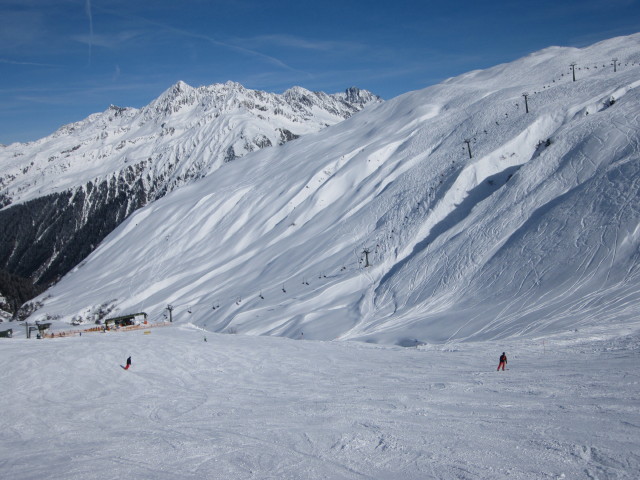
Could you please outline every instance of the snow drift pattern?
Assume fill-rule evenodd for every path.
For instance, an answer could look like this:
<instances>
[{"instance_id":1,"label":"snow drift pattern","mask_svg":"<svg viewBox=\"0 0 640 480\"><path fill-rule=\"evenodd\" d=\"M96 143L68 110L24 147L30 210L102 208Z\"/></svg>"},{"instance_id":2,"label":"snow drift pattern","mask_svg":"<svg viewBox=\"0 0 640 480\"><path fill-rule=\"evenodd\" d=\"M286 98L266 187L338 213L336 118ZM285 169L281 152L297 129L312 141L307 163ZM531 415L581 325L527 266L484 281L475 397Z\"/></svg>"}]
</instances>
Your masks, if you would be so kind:
<instances>
[{"instance_id":1,"label":"snow drift pattern","mask_svg":"<svg viewBox=\"0 0 640 480\"><path fill-rule=\"evenodd\" d=\"M344 122L281 147L253 153L137 212L105 241L91 257L46 294L45 307L35 316L92 317L97 307L106 303L122 312L145 310L161 317L167 304L174 305L173 317L217 331L325 339L355 339L402 344L488 338L565 330L602 322L623 322L639 314L640 286L638 248L640 239L639 160L640 34L606 41L584 49L552 47L511 63L457 77L421 91L409 93L361 112ZM577 62L575 83L568 64ZM619 58L616 73L609 61ZM523 93L528 93L526 114Z\"/></svg>"}]
</instances>

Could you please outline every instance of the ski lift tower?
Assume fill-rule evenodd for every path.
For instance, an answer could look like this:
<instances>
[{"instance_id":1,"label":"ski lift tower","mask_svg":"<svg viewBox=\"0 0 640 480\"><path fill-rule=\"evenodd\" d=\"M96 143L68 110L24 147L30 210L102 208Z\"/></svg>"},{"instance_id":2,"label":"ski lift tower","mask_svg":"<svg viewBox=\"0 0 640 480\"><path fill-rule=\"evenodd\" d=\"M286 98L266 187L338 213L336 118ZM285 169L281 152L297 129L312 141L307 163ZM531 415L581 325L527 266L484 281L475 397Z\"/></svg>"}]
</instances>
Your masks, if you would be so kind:
<instances>
[{"instance_id":1,"label":"ski lift tower","mask_svg":"<svg viewBox=\"0 0 640 480\"><path fill-rule=\"evenodd\" d=\"M470 160L472 157L473 159L471 149L470 147L471 139L465 139L464 142L467 146L469 156Z\"/></svg>"},{"instance_id":2,"label":"ski lift tower","mask_svg":"<svg viewBox=\"0 0 640 480\"><path fill-rule=\"evenodd\" d=\"M365 263L364 267L366 268L371 266L369 262L369 256L368 258L369 253L371 253L369 249L367 248L365 248L362 253L365 255Z\"/></svg>"}]
</instances>

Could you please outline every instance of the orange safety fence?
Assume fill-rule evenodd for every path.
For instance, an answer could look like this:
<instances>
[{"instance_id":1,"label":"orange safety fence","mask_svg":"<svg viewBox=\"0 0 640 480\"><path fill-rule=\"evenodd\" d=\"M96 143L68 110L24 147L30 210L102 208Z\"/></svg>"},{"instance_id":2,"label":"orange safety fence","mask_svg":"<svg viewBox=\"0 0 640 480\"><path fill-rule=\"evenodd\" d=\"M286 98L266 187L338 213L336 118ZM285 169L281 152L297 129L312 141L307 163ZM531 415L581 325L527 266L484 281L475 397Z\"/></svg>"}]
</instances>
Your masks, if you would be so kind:
<instances>
[{"instance_id":1,"label":"orange safety fence","mask_svg":"<svg viewBox=\"0 0 640 480\"><path fill-rule=\"evenodd\" d=\"M113 327L105 328L103 325L81 330L71 330L48 333L43 335L43 338L56 338L81 335L82 333L107 332L118 332L138 330L146 330L152 328L169 326L173 324L169 322L164 322L160 323L148 323L144 324L119 327Z\"/></svg>"}]
</instances>

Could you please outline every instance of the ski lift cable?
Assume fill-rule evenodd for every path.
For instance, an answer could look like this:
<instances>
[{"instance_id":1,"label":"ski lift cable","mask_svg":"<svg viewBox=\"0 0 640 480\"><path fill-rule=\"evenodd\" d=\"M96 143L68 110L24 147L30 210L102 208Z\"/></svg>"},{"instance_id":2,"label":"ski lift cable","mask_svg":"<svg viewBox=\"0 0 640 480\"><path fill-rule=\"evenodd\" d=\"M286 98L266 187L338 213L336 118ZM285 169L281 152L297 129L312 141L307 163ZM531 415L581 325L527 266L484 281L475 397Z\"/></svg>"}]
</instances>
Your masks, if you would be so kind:
<instances>
[{"instance_id":1,"label":"ski lift cable","mask_svg":"<svg viewBox=\"0 0 640 480\"><path fill-rule=\"evenodd\" d=\"M186 305L188 306L187 311L192 312L194 307L198 307L205 302L199 302L190 305L185 303L175 305L178 307L183 307ZM361 259L358 254L359 253L354 249L354 255L357 260L350 265L358 265L359 270L363 268ZM159 269L159 264L155 263L151 274L153 277L154 272ZM260 290L259 297L264 299L263 290ZM286 283L283 283L282 289L286 294ZM215 302L214 308L219 308L219 302ZM306 282L306 276L303 280L303 284L307 285L310 283ZM206 302L207 306L211 303L210 302ZM321 273L319 278L322 278L322 273ZM236 296L235 299L241 298ZM132 281L130 279L130 284Z\"/></svg>"}]
</instances>

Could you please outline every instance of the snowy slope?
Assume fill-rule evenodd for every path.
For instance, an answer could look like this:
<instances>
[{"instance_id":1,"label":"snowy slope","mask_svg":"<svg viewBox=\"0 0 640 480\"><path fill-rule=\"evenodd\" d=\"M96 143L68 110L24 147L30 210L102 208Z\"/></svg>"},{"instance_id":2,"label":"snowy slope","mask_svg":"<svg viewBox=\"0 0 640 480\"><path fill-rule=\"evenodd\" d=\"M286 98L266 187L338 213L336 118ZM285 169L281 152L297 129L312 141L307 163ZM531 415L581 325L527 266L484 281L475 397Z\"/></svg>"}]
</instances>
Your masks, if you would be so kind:
<instances>
[{"instance_id":1,"label":"snowy slope","mask_svg":"<svg viewBox=\"0 0 640 480\"><path fill-rule=\"evenodd\" d=\"M273 338L210 334L185 326L127 333L87 334L79 337L37 341L2 339L0 381L3 387L3 413L0 417L0 462L3 478L15 480L198 479L367 479L448 480L637 479L640 475L640 412L637 407L640 381L640 337L620 331L582 332L580 340L559 336L542 341L476 342L441 348L404 349L351 342L315 342ZM509 371L495 372L499 353L507 349ZM133 365L127 373L118 366L131 354Z\"/></svg>"},{"instance_id":2,"label":"snowy slope","mask_svg":"<svg viewBox=\"0 0 640 480\"><path fill-rule=\"evenodd\" d=\"M329 95L295 87L279 95L247 89L234 82L194 88L180 81L141 110L113 106L82 121L63 127L48 137L26 144L0 145L0 243L0 269L20 278L27 290L17 292L21 302L33 296L33 291L49 286L83 260L108 234L134 211L171 191L215 171L223 164L234 160L253 150L279 145L343 120L380 99L369 92L353 87L342 93ZM18 304L15 293L8 303ZM0 285L0 291L8 296L5 285Z\"/></svg>"},{"instance_id":3,"label":"snowy slope","mask_svg":"<svg viewBox=\"0 0 640 480\"><path fill-rule=\"evenodd\" d=\"M470 73L375 106L339 124L275 149L265 149L223 166L217 174L175 192L134 214L85 261L39 299L46 305L31 318L57 317L66 322L76 315L92 321L101 307L124 313L143 310L159 319L171 303L176 321L189 321L213 331L323 339L355 339L404 345L551 333L594 325L636 321L640 309L639 228L640 34L608 40L584 49L551 47L509 64ZM525 113L523 93L528 92L529 113ZM577 63L575 83L568 64ZM619 58L615 73L610 59ZM365 267L364 249L372 266Z\"/></svg>"}]
</instances>

